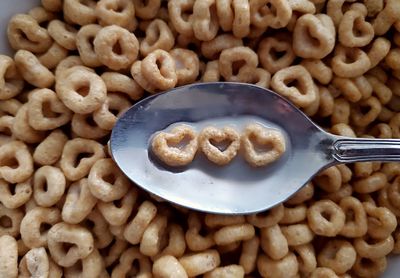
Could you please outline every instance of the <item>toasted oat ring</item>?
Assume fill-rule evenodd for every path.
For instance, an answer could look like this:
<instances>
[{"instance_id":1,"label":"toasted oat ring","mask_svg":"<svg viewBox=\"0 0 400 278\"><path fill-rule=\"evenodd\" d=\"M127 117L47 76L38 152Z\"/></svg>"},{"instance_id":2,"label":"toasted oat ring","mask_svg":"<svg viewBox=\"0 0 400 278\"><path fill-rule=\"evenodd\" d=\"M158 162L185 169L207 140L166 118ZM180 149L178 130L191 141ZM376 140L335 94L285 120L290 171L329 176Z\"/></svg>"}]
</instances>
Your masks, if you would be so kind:
<instances>
[{"instance_id":1,"label":"toasted oat ring","mask_svg":"<svg viewBox=\"0 0 400 278\"><path fill-rule=\"evenodd\" d=\"M138 55L139 51L139 43L135 35L127 30L119 26L115 25L111 25L103 28L98 32L94 40L94 49L97 56L100 61L105 65L114 70L118 70L125 69L131 66L136 59ZM121 54L114 52L113 48L119 45L121 49Z\"/></svg>"},{"instance_id":2,"label":"toasted oat ring","mask_svg":"<svg viewBox=\"0 0 400 278\"><path fill-rule=\"evenodd\" d=\"M275 161L280 158L285 151L286 147L285 139L282 133L274 129L264 127L258 124L249 124L246 128L241 138L241 143L243 147L244 151L244 156L247 162L252 166L257 167L264 166ZM268 151L262 152L256 152L254 142L260 145L272 147Z\"/></svg>"},{"instance_id":3,"label":"toasted oat ring","mask_svg":"<svg viewBox=\"0 0 400 278\"><path fill-rule=\"evenodd\" d=\"M58 77L56 84L56 91L58 96L65 105L75 113L87 114L99 109L106 99L107 90L104 82L98 75L82 67L78 67L73 67L66 70ZM79 90L87 89L89 91L81 94Z\"/></svg>"},{"instance_id":4,"label":"toasted oat ring","mask_svg":"<svg viewBox=\"0 0 400 278\"><path fill-rule=\"evenodd\" d=\"M223 166L227 164L236 156L238 151L240 147L240 137L238 133L233 128L229 127L224 127L223 129L219 129L215 127L210 126L203 129L200 133L198 139L200 149L206 156L210 160L216 164ZM221 151L218 147L214 145L211 141L215 141L216 143L220 143L227 140L229 143L225 150Z\"/></svg>"},{"instance_id":5,"label":"toasted oat ring","mask_svg":"<svg viewBox=\"0 0 400 278\"><path fill-rule=\"evenodd\" d=\"M169 133L163 132L157 133L152 140L152 150L156 156L169 166L184 166L188 164L193 160L196 153L198 147L198 143L197 136L194 130L190 127L186 125L181 125L174 127ZM176 145L186 138L184 137L188 137L190 141L186 146L182 148L176 147L170 147L169 144Z\"/></svg>"}]
</instances>

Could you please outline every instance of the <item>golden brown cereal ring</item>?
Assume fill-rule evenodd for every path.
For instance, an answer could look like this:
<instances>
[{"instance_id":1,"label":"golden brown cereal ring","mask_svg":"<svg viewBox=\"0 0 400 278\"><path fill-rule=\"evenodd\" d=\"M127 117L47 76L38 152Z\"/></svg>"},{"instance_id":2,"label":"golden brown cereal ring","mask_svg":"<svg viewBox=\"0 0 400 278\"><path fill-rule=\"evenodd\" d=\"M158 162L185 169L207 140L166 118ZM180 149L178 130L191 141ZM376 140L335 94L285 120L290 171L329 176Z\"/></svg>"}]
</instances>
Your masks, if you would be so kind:
<instances>
[{"instance_id":1,"label":"golden brown cereal ring","mask_svg":"<svg viewBox=\"0 0 400 278\"><path fill-rule=\"evenodd\" d=\"M131 104L129 100L119 94L113 93L108 92L106 101L103 104L98 110L94 111L93 115L93 119L96 124L101 128L105 130L111 130L117 120L117 118L131 106Z\"/></svg>"},{"instance_id":2,"label":"golden brown cereal ring","mask_svg":"<svg viewBox=\"0 0 400 278\"><path fill-rule=\"evenodd\" d=\"M220 258L219 254L216 250L211 249L198 253L185 255L179 259L179 262L185 270L188 276L191 277L203 274L212 270L216 268L220 265Z\"/></svg>"},{"instance_id":3,"label":"golden brown cereal ring","mask_svg":"<svg viewBox=\"0 0 400 278\"><path fill-rule=\"evenodd\" d=\"M45 10L52 12L58 12L62 10L62 4L63 6L62 0L41 0L41 4Z\"/></svg>"},{"instance_id":4,"label":"golden brown cereal ring","mask_svg":"<svg viewBox=\"0 0 400 278\"><path fill-rule=\"evenodd\" d=\"M376 258L378 259L373 259L363 258L359 256L358 255L355 263L352 269L355 275L357 275L363 277L377 277L383 273L386 269L387 265L387 262L386 257Z\"/></svg>"},{"instance_id":5,"label":"golden brown cereal ring","mask_svg":"<svg viewBox=\"0 0 400 278\"><path fill-rule=\"evenodd\" d=\"M352 268L356 260L357 253L352 244L345 240L334 239L329 241L323 248L321 252L317 256L318 265L332 269L337 274L343 274Z\"/></svg>"},{"instance_id":6,"label":"golden brown cereal ring","mask_svg":"<svg viewBox=\"0 0 400 278\"><path fill-rule=\"evenodd\" d=\"M24 182L16 184L10 184L0 178L0 201L6 208L13 209L18 208L25 204L30 198L32 193L31 179Z\"/></svg>"},{"instance_id":7,"label":"golden brown cereal ring","mask_svg":"<svg viewBox=\"0 0 400 278\"><path fill-rule=\"evenodd\" d=\"M328 168L317 174L317 176L313 179L313 183L318 186L325 191L331 193L335 192L339 190L342 184L342 179L341 174L337 167L333 166Z\"/></svg>"},{"instance_id":8,"label":"golden brown cereal ring","mask_svg":"<svg viewBox=\"0 0 400 278\"><path fill-rule=\"evenodd\" d=\"M314 187L313 183L309 182L301 189L289 199L286 202L286 204L291 205L297 205L302 203L312 198L314 194Z\"/></svg>"},{"instance_id":9,"label":"golden brown cereal ring","mask_svg":"<svg viewBox=\"0 0 400 278\"><path fill-rule=\"evenodd\" d=\"M123 230L123 236L129 243L134 244L138 244L141 240L143 234L150 223L153 220L157 213L157 207L152 203L148 201L144 201L138 208L136 214L133 219L129 222Z\"/></svg>"},{"instance_id":10,"label":"golden brown cereal ring","mask_svg":"<svg viewBox=\"0 0 400 278\"><path fill-rule=\"evenodd\" d=\"M91 168L88 178L89 186L91 193L97 198L105 202L109 202L120 199L128 192L130 184L129 180L119 169L112 159L104 158L96 161Z\"/></svg>"},{"instance_id":11,"label":"golden brown cereal ring","mask_svg":"<svg viewBox=\"0 0 400 278\"><path fill-rule=\"evenodd\" d=\"M246 128L241 138L241 143L244 150L244 155L246 160L251 166L255 167L259 167L264 166L275 161L281 157L285 151L286 145L284 137L282 133L277 130L269 129L262 126L258 124L249 124ZM259 145L264 146L268 145L271 149L267 151L263 152L257 152L254 148L254 142Z\"/></svg>"},{"instance_id":12,"label":"golden brown cereal ring","mask_svg":"<svg viewBox=\"0 0 400 278\"><path fill-rule=\"evenodd\" d=\"M107 135L110 132L107 130L105 130L99 127L93 118L93 114L74 114L72 118L71 125L71 129L74 135L78 137L89 139L99 139Z\"/></svg>"},{"instance_id":13,"label":"golden brown cereal ring","mask_svg":"<svg viewBox=\"0 0 400 278\"><path fill-rule=\"evenodd\" d=\"M28 251L21 260L19 266L19 277L23 278L28 277L48 277L49 273L49 259L46 252L45 248L41 247L39 248L34 248Z\"/></svg>"},{"instance_id":14,"label":"golden brown cereal ring","mask_svg":"<svg viewBox=\"0 0 400 278\"><path fill-rule=\"evenodd\" d=\"M101 273L105 271L108 275L104 277L109 277L108 273L105 270L103 258L97 249L94 249L92 253L83 259L79 262L70 267L64 268L64 274L66 278L73 277L97 277L102 278Z\"/></svg>"},{"instance_id":15,"label":"golden brown cereal ring","mask_svg":"<svg viewBox=\"0 0 400 278\"><path fill-rule=\"evenodd\" d=\"M296 65L298 66L293 66L280 70L273 75L271 82L271 87L278 93L286 97L290 100L296 105L302 107L306 107L315 101L317 91L311 76L305 68L300 65ZM296 87L291 86L289 87L285 84L293 80L297 80L300 84Z\"/></svg>"},{"instance_id":16,"label":"golden brown cereal ring","mask_svg":"<svg viewBox=\"0 0 400 278\"><path fill-rule=\"evenodd\" d=\"M56 83L56 91L58 96L66 106L76 113L86 114L94 111L99 108L106 99L106 95L107 89L102 79L97 74L80 67L73 67L64 71L59 77Z\"/></svg>"},{"instance_id":17,"label":"golden brown cereal ring","mask_svg":"<svg viewBox=\"0 0 400 278\"><path fill-rule=\"evenodd\" d=\"M233 35L238 38L242 38L248 35L250 31L250 8L249 1L235 0L221 0L216 2L216 9L219 23L224 32L232 31Z\"/></svg>"},{"instance_id":18,"label":"golden brown cereal ring","mask_svg":"<svg viewBox=\"0 0 400 278\"><path fill-rule=\"evenodd\" d=\"M8 182L13 183L18 183L26 181L33 173L33 162L32 157L27 147L23 142L17 141L12 141L1 146L0 147L0 177Z\"/></svg>"},{"instance_id":19,"label":"golden brown cereal ring","mask_svg":"<svg viewBox=\"0 0 400 278\"><path fill-rule=\"evenodd\" d=\"M351 111L351 118L354 125L357 126L363 127L367 126L375 120L377 119L382 109L382 105L380 101L375 97L373 96L365 100L363 100L359 102L359 106L354 107ZM367 113L363 115L361 108L365 108L365 106L369 108Z\"/></svg>"},{"instance_id":20,"label":"golden brown cereal ring","mask_svg":"<svg viewBox=\"0 0 400 278\"><path fill-rule=\"evenodd\" d=\"M106 86L108 93L120 93L125 94L131 98L129 99L136 100L140 99L143 95L143 88L138 85L133 79L126 75L120 73L114 72L104 72L101 76Z\"/></svg>"},{"instance_id":21,"label":"golden brown cereal ring","mask_svg":"<svg viewBox=\"0 0 400 278\"><path fill-rule=\"evenodd\" d=\"M315 15L305 14L298 18L293 33L293 49L296 55L305 58L321 59L331 53L335 45L335 29L332 20L329 16L322 14Z\"/></svg>"},{"instance_id":22,"label":"golden brown cereal ring","mask_svg":"<svg viewBox=\"0 0 400 278\"><path fill-rule=\"evenodd\" d=\"M51 166L46 166L41 167L35 172L33 180L33 196L36 202L39 206L46 207L51 207L59 201L63 195L65 190L66 184L65 176L59 168Z\"/></svg>"},{"instance_id":23,"label":"golden brown cereal ring","mask_svg":"<svg viewBox=\"0 0 400 278\"><path fill-rule=\"evenodd\" d=\"M246 216L246 220L251 224L259 228L264 228L272 226L276 224L283 218L284 212L284 208L282 204L281 204L274 207L269 210L255 214L248 215Z\"/></svg>"},{"instance_id":24,"label":"golden brown cereal ring","mask_svg":"<svg viewBox=\"0 0 400 278\"><path fill-rule=\"evenodd\" d=\"M387 256L393 250L394 246L394 239L390 234L387 238L381 239L373 239L366 237L362 237L354 239L354 247L358 255L365 258L376 259Z\"/></svg>"},{"instance_id":25,"label":"golden brown cereal ring","mask_svg":"<svg viewBox=\"0 0 400 278\"><path fill-rule=\"evenodd\" d=\"M273 260L263 254L260 255L257 260L257 268L262 277L280 278L289 277L295 277L298 271L298 263L295 255L290 251L286 256L279 260Z\"/></svg>"},{"instance_id":26,"label":"golden brown cereal ring","mask_svg":"<svg viewBox=\"0 0 400 278\"><path fill-rule=\"evenodd\" d=\"M339 277L332 269L325 267L317 267L311 274L309 277L312 278L339 278ZM343 0L339 0L341 1Z\"/></svg>"},{"instance_id":27,"label":"golden brown cereal ring","mask_svg":"<svg viewBox=\"0 0 400 278\"><path fill-rule=\"evenodd\" d=\"M383 37L378 37L373 41L371 46L370 49L367 54L369 59L371 63L371 68L375 67L376 66L386 57L390 50L391 46L391 44L389 40Z\"/></svg>"},{"instance_id":28,"label":"golden brown cereal ring","mask_svg":"<svg viewBox=\"0 0 400 278\"><path fill-rule=\"evenodd\" d=\"M348 101L346 99L339 97L334 100L334 104L333 111L331 115L331 124L333 125L342 123L347 124L349 123L350 113L350 105Z\"/></svg>"},{"instance_id":29,"label":"golden brown cereal ring","mask_svg":"<svg viewBox=\"0 0 400 278\"><path fill-rule=\"evenodd\" d=\"M224 267L219 267L210 272L209 272L204 275L204 278L211 278L228 277L237 278L244 277L245 272L244 271L243 267L239 265L231 264L233 265L222 266Z\"/></svg>"},{"instance_id":30,"label":"golden brown cereal ring","mask_svg":"<svg viewBox=\"0 0 400 278\"><path fill-rule=\"evenodd\" d=\"M0 230L0 237L4 235L8 235L12 236L16 238L19 236L20 232L20 226L22 219L24 215L22 211L19 209L9 209L4 206L0 203L0 217L1 221Z\"/></svg>"},{"instance_id":31,"label":"golden brown cereal ring","mask_svg":"<svg viewBox=\"0 0 400 278\"><path fill-rule=\"evenodd\" d=\"M97 17L99 22L101 26L113 25L117 25L126 29L133 31L134 27L136 27L137 23L135 18L135 14L137 11L137 7L135 7L133 1L125 0L116 0L118 1L110 0L102 0L97 3L95 11Z\"/></svg>"},{"instance_id":32,"label":"golden brown cereal ring","mask_svg":"<svg viewBox=\"0 0 400 278\"><path fill-rule=\"evenodd\" d=\"M17 241L13 237L6 235L0 236L0 276L12 278L16 278L18 274L18 254Z\"/></svg>"},{"instance_id":33,"label":"golden brown cereal ring","mask_svg":"<svg viewBox=\"0 0 400 278\"><path fill-rule=\"evenodd\" d=\"M37 57L32 53L26 50L18 50L15 55L14 60L15 58L15 64L18 70L21 74L25 81L37 87L42 88L51 87L55 80L53 73L43 65L42 65Z\"/></svg>"},{"instance_id":34,"label":"golden brown cereal ring","mask_svg":"<svg viewBox=\"0 0 400 278\"><path fill-rule=\"evenodd\" d=\"M332 59L331 65L333 72L337 75L341 77L350 78L357 77L363 75L371 66L371 62L367 54L362 50L358 48L351 48L345 47L341 45L337 45L335 48L335 55Z\"/></svg>"},{"instance_id":35,"label":"golden brown cereal ring","mask_svg":"<svg viewBox=\"0 0 400 278\"><path fill-rule=\"evenodd\" d=\"M157 49L152 52L146 56L143 60L141 64L141 72L146 80L151 86L156 88L160 90L167 90L172 88L176 85L178 80L176 72L176 66L175 61L169 53L161 49Z\"/></svg>"},{"instance_id":36,"label":"golden brown cereal ring","mask_svg":"<svg viewBox=\"0 0 400 278\"><path fill-rule=\"evenodd\" d=\"M170 255L166 255L164 256L159 258L155 261L153 265L152 270L154 276L160 278L186 278L188 277L184 269L178 260L174 257Z\"/></svg>"},{"instance_id":37,"label":"golden brown cereal ring","mask_svg":"<svg viewBox=\"0 0 400 278\"><path fill-rule=\"evenodd\" d=\"M18 111L16 115L15 116L12 128L12 132L14 136L18 139L28 143L38 143L42 141L45 137L45 133L43 131L39 131L35 130L29 125L28 114L28 104L24 104Z\"/></svg>"},{"instance_id":38,"label":"golden brown cereal ring","mask_svg":"<svg viewBox=\"0 0 400 278\"><path fill-rule=\"evenodd\" d=\"M200 234L203 224L199 214L193 212L188 215L188 228L185 235L186 242L189 249L193 251L203 251L215 245L214 236L213 238L213 233Z\"/></svg>"},{"instance_id":39,"label":"golden brown cereal ring","mask_svg":"<svg viewBox=\"0 0 400 278\"><path fill-rule=\"evenodd\" d=\"M217 34L219 27L216 9L216 0L205 0L203 1L195 1L193 7L193 24L192 22L194 36L198 39L202 41L209 41L213 39Z\"/></svg>"},{"instance_id":40,"label":"golden brown cereal ring","mask_svg":"<svg viewBox=\"0 0 400 278\"><path fill-rule=\"evenodd\" d=\"M214 236L214 240L217 245L227 245L234 242L243 241L248 240L254 237L255 233L255 231L254 227L250 224L234 224L236 225L225 226L215 232Z\"/></svg>"},{"instance_id":41,"label":"golden brown cereal ring","mask_svg":"<svg viewBox=\"0 0 400 278\"><path fill-rule=\"evenodd\" d=\"M38 59L40 63L44 66L49 69L52 69L59 65L57 64L68 56L68 50L59 45L57 42L54 42L50 48L44 53L39 56Z\"/></svg>"},{"instance_id":42,"label":"golden brown cereal ring","mask_svg":"<svg viewBox=\"0 0 400 278\"><path fill-rule=\"evenodd\" d=\"M34 162L40 165L52 165L58 161L62 154L63 148L65 144L68 140L68 138L61 130L57 129L50 133L50 135L45 138L36 148L33 154L33 158Z\"/></svg>"},{"instance_id":43,"label":"golden brown cereal ring","mask_svg":"<svg viewBox=\"0 0 400 278\"><path fill-rule=\"evenodd\" d=\"M18 73L14 61L9 57L4 55L0 55L0 100L5 100L13 98L21 92L23 88L24 82Z\"/></svg>"},{"instance_id":44,"label":"golden brown cereal ring","mask_svg":"<svg viewBox=\"0 0 400 278\"><path fill-rule=\"evenodd\" d=\"M110 68L114 70L119 70L128 68L136 60L139 50L139 44L136 36L125 29L116 25L112 25L103 28L97 33L94 42L94 50L100 62ZM120 49L116 53L114 49L118 46Z\"/></svg>"},{"instance_id":45,"label":"golden brown cereal ring","mask_svg":"<svg viewBox=\"0 0 400 278\"><path fill-rule=\"evenodd\" d=\"M368 177L354 182L353 185L354 191L358 192L359 193L369 193L377 191L383 188L387 184L387 180L386 175L380 172L376 172Z\"/></svg>"},{"instance_id":46,"label":"golden brown cereal ring","mask_svg":"<svg viewBox=\"0 0 400 278\"><path fill-rule=\"evenodd\" d=\"M304 244L306 245L301 245L292 247L293 250L292 250L294 254L298 257L299 271L301 273L306 275L311 273L315 270L317 266L317 262L315 253L314 248L312 244Z\"/></svg>"},{"instance_id":47,"label":"golden brown cereal ring","mask_svg":"<svg viewBox=\"0 0 400 278\"><path fill-rule=\"evenodd\" d=\"M159 11L161 4L161 0L152 0L148 1L138 0L133 0L133 3L135 7L136 16L142 19L151 19L157 16L157 14Z\"/></svg>"},{"instance_id":48,"label":"golden brown cereal ring","mask_svg":"<svg viewBox=\"0 0 400 278\"><path fill-rule=\"evenodd\" d=\"M64 15L66 20L82 26L90 24L96 22L96 15L95 10L96 6L96 2L92 0L85 1L75 0L64 0L63 9Z\"/></svg>"},{"instance_id":49,"label":"golden brown cereal ring","mask_svg":"<svg viewBox=\"0 0 400 278\"><path fill-rule=\"evenodd\" d=\"M106 247L111 243L113 239L113 235L109 229L108 223L106 221L102 215L97 209L93 209L89 215L85 218L83 222L81 222L81 225L91 230L92 235L94 240L94 245L96 249L102 249Z\"/></svg>"},{"instance_id":50,"label":"golden brown cereal ring","mask_svg":"<svg viewBox=\"0 0 400 278\"><path fill-rule=\"evenodd\" d=\"M309 243L313 240L314 235L312 231L310 229L308 225L304 224L292 224L294 225L282 226L281 229L282 233L285 237L289 246L297 246Z\"/></svg>"},{"instance_id":51,"label":"golden brown cereal ring","mask_svg":"<svg viewBox=\"0 0 400 278\"><path fill-rule=\"evenodd\" d=\"M400 15L400 6L398 2L394 0L389 0L385 2L385 4L384 8L378 13L372 24L373 24L374 30L376 35L382 35L388 31L392 24L396 21L398 21L398 19Z\"/></svg>"},{"instance_id":52,"label":"golden brown cereal ring","mask_svg":"<svg viewBox=\"0 0 400 278\"><path fill-rule=\"evenodd\" d=\"M347 47L362 47L367 45L373 40L374 36L374 30L371 24L364 20L367 14L367 10L364 11L356 9L351 9L345 12L340 22L338 29L338 34L339 42L343 45Z\"/></svg>"},{"instance_id":53,"label":"golden brown cereal ring","mask_svg":"<svg viewBox=\"0 0 400 278\"><path fill-rule=\"evenodd\" d=\"M199 59L196 53L190 50L179 48L173 48L169 53L175 61L175 65L177 78L177 85L183 85L195 82L199 74Z\"/></svg>"},{"instance_id":54,"label":"golden brown cereal ring","mask_svg":"<svg viewBox=\"0 0 400 278\"><path fill-rule=\"evenodd\" d=\"M132 269L137 277L151 277L151 272L152 268L150 259L142 254L140 252L138 247L131 247L123 252L119 259L119 263L114 267L112 271L111 278L126 277L126 276L134 266L133 262L138 261L139 266L139 270Z\"/></svg>"},{"instance_id":55,"label":"golden brown cereal ring","mask_svg":"<svg viewBox=\"0 0 400 278\"><path fill-rule=\"evenodd\" d=\"M321 200L316 202L308 209L307 216L308 222L313 232L318 235L322 235L327 237L331 237L335 236L343 229L345 222L345 215L341 208L333 202L329 200Z\"/></svg>"},{"instance_id":56,"label":"golden brown cereal ring","mask_svg":"<svg viewBox=\"0 0 400 278\"><path fill-rule=\"evenodd\" d=\"M96 161L106 156L105 155L102 145L92 140L85 139L81 138L76 138L67 142L64 147L62 155L60 161L60 166L68 180L74 181L78 180L86 176ZM81 154L85 155L81 158L79 157L80 153Z\"/></svg>"},{"instance_id":57,"label":"golden brown cereal ring","mask_svg":"<svg viewBox=\"0 0 400 278\"><path fill-rule=\"evenodd\" d=\"M367 223L367 216L363 206L359 200L351 196L347 196L340 200L339 206L343 211L346 216L346 220L344 225L341 231L340 230L340 234L348 238L352 238L364 236L367 232L368 228Z\"/></svg>"},{"instance_id":58,"label":"golden brown cereal ring","mask_svg":"<svg viewBox=\"0 0 400 278\"><path fill-rule=\"evenodd\" d=\"M140 251L143 255L150 256L154 256L161 252L162 239L166 231L167 226L168 222L167 217L162 215L157 215L148 226L144 232L140 244Z\"/></svg>"},{"instance_id":59,"label":"golden brown cereal ring","mask_svg":"<svg viewBox=\"0 0 400 278\"><path fill-rule=\"evenodd\" d=\"M37 207L27 211L22 220L20 229L21 237L25 245L30 248L47 247L47 236L48 230L42 230L42 225L44 224L53 225L59 222L61 218L59 210L55 208L47 208Z\"/></svg>"},{"instance_id":60,"label":"golden brown cereal ring","mask_svg":"<svg viewBox=\"0 0 400 278\"><path fill-rule=\"evenodd\" d=\"M100 25L94 24L90 24L82 27L80 29L76 35L76 46L79 52L80 57L84 64L89 67L98 67L102 65L95 51L93 43L96 36L102 28Z\"/></svg>"},{"instance_id":61,"label":"golden brown cereal ring","mask_svg":"<svg viewBox=\"0 0 400 278\"><path fill-rule=\"evenodd\" d=\"M90 192L88 180L85 178L73 183L69 186L68 191L66 195L65 201L62 208L62 220L67 223L73 224L77 224L83 221L85 217L87 217L95 206L97 202L97 200Z\"/></svg>"},{"instance_id":62,"label":"golden brown cereal ring","mask_svg":"<svg viewBox=\"0 0 400 278\"><path fill-rule=\"evenodd\" d=\"M198 142L200 150L205 154L208 159L217 164L222 166L228 164L236 155L240 147L240 137L238 133L233 129L229 127L226 127L222 129L218 129L214 127L205 127L200 133L198 137ZM220 143L224 141L228 141L229 145L222 151L215 145L211 141L215 142L216 144Z\"/></svg>"},{"instance_id":63,"label":"golden brown cereal ring","mask_svg":"<svg viewBox=\"0 0 400 278\"><path fill-rule=\"evenodd\" d=\"M146 34L145 38L141 41L140 46L140 53L145 57L150 53L158 49L167 51L171 50L175 43L175 38L167 24L162 20L158 19L154 19L149 25L146 29Z\"/></svg>"},{"instance_id":64,"label":"golden brown cereal ring","mask_svg":"<svg viewBox=\"0 0 400 278\"><path fill-rule=\"evenodd\" d=\"M30 51L30 52L39 53L45 52L52 44L52 40L48 33L46 29L41 27L38 23L32 16L23 14L15 14L10 20L8 24L7 31L8 40L12 48L16 50L22 49Z\"/></svg>"},{"instance_id":65,"label":"golden brown cereal ring","mask_svg":"<svg viewBox=\"0 0 400 278\"><path fill-rule=\"evenodd\" d=\"M37 130L48 130L55 129L67 123L71 120L72 116L72 112L59 100L55 92L49 89L40 89L33 92L30 98L28 105L28 118L30 126Z\"/></svg>"},{"instance_id":66,"label":"golden brown cereal ring","mask_svg":"<svg viewBox=\"0 0 400 278\"><path fill-rule=\"evenodd\" d=\"M251 23L257 27L263 29L270 27L276 29L281 28L287 26L292 16L292 10L288 0L283 1L279 0L254 0L250 1L250 5Z\"/></svg>"},{"instance_id":67,"label":"golden brown cereal ring","mask_svg":"<svg viewBox=\"0 0 400 278\"><path fill-rule=\"evenodd\" d=\"M250 273L255 270L256 266L256 261L260 243L259 237L255 236L251 239L243 242L242 245L242 249L239 261L239 264L243 267L244 271L246 274Z\"/></svg>"},{"instance_id":68,"label":"golden brown cereal ring","mask_svg":"<svg viewBox=\"0 0 400 278\"><path fill-rule=\"evenodd\" d=\"M306 219L307 211L307 206L303 204L302 204L292 207L284 206L284 213L283 217L279 222L279 224L293 224L298 223Z\"/></svg>"},{"instance_id":69,"label":"golden brown cereal ring","mask_svg":"<svg viewBox=\"0 0 400 278\"><path fill-rule=\"evenodd\" d=\"M367 79L370 84L372 87L375 94L379 100L381 104L387 104L392 98L393 94L390 88L385 85L385 84L375 77L367 75Z\"/></svg>"},{"instance_id":70,"label":"golden brown cereal ring","mask_svg":"<svg viewBox=\"0 0 400 278\"><path fill-rule=\"evenodd\" d=\"M201 52L203 56L210 60L214 59L218 59L220 53L225 49L227 49L239 46L243 46L243 43L241 39L237 38L230 34L222 34L209 41L202 42L201 45Z\"/></svg>"},{"instance_id":71,"label":"golden brown cereal ring","mask_svg":"<svg viewBox=\"0 0 400 278\"><path fill-rule=\"evenodd\" d=\"M286 33L282 33L274 37L269 37L265 38L259 43L258 54L260 60L260 64L268 71L272 74L278 71L291 65L295 58L295 55L292 46L291 37Z\"/></svg>"},{"instance_id":72,"label":"golden brown cereal ring","mask_svg":"<svg viewBox=\"0 0 400 278\"><path fill-rule=\"evenodd\" d=\"M90 232L86 229L80 226L61 222L54 225L49 231L47 236L48 246L50 253L52 257L58 265L65 267L69 267L75 264L79 259L83 259L87 257L94 249L93 244L93 238ZM66 242L74 245L65 251L63 246Z\"/></svg>"},{"instance_id":73,"label":"golden brown cereal ring","mask_svg":"<svg viewBox=\"0 0 400 278\"><path fill-rule=\"evenodd\" d=\"M241 224L245 223L245 217L241 215L228 215L210 214L206 214L205 219L205 223L208 227L212 228L237 224Z\"/></svg>"},{"instance_id":74,"label":"golden brown cereal ring","mask_svg":"<svg viewBox=\"0 0 400 278\"><path fill-rule=\"evenodd\" d=\"M220 74L224 77L226 81L240 81L240 71L246 66L253 68L256 68L258 64L258 58L256 53L248 47L241 46L237 46L232 48L226 49L221 52L219 59L219 70ZM235 68L235 62L239 61L243 62L240 68Z\"/></svg>"},{"instance_id":75,"label":"golden brown cereal ring","mask_svg":"<svg viewBox=\"0 0 400 278\"><path fill-rule=\"evenodd\" d=\"M279 260L287 255L289 251L288 243L286 238L283 234L281 230L279 225L275 224L275 225L265 228L261 228L261 249L270 257L275 260Z\"/></svg>"},{"instance_id":76,"label":"golden brown cereal ring","mask_svg":"<svg viewBox=\"0 0 400 278\"><path fill-rule=\"evenodd\" d=\"M138 196L138 191L134 188L133 188L119 200L109 202L97 201L97 207L107 222L111 225L116 226L125 224L132 211L133 207L134 206ZM115 203L119 203L118 207Z\"/></svg>"},{"instance_id":77,"label":"golden brown cereal ring","mask_svg":"<svg viewBox=\"0 0 400 278\"><path fill-rule=\"evenodd\" d=\"M72 26L64 22L57 19L51 21L50 22L47 28L48 28L48 32L51 37L55 41L61 46L66 49L70 50L74 50L77 48L76 43L76 36L78 31Z\"/></svg>"},{"instance_id":78,"label":"golden brown cereal ring","mask_svg":"<svg viewBox=\"0 0 400 278\"><path fill-rule=\"evenodd\" d=\"M152 94L154 94L160 92L160 90L158 89L148 81L144 77L142 73L142 63L141 61L137 61L132 64L131 71L130 71L133 78L136 83L144 90Z\"/></svg>"},{"instance_id":79,"label":"golden brown cereal ring","mask_svg":"<svg viewBox=\"0 0 400 278\"><path fill-rule=\"evenodd\" d=\"M168 2L168 8L169 18L175 30L179 33L189 37L193 36L193 29L192 24L193 16L187 14L193 12L193 7L195 0L172 0Z\"/></svg>"},{"instance_id":80,"label":"golden brown cereal ring","mask_svg":"<svg viewBox=\"0 0 400 278\"><path fill-rule=\"evenodd\" d=\"M184 125L180 125L175 127L168 133L164 132L157 133L152 140L152 150L156 156L169 166L183 166L188 164L192 162L197 151L198 145L197 136L195 132L191 127ZM181 148L177 147L170 147L170 145L178 145L187 135L190 141L187 145Z\"/></svg>"}]
</instances>

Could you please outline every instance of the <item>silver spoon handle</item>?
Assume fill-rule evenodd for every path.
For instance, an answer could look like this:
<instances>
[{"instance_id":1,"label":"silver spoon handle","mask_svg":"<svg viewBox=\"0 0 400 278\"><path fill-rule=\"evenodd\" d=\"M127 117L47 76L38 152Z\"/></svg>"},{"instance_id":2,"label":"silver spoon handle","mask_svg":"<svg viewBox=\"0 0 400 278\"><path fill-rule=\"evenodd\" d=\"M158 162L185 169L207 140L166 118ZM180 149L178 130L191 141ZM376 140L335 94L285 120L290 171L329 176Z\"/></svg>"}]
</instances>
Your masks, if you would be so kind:
<instances>
[{"instance_id":1,"label":"silver spoon handle","mask_svg":"<svg viewBox=\"0 0 400 278\"><path fill-rule=\"evenodd\" d=\"M333 143L333 152L332 154L335 160L341 163L363 162L366 161L400 161L400 140L392 139L376 139L354 138L340 138Z\"/></svg>"}]
</instances>

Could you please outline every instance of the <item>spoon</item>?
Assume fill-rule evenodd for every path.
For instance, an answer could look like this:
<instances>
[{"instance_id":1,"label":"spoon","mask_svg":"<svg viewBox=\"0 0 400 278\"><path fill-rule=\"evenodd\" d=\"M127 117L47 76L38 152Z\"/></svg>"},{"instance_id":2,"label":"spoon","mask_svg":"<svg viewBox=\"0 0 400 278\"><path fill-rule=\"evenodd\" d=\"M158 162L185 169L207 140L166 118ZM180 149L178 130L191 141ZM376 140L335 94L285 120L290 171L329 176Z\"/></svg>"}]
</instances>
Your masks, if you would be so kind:
<instances>
[{"instance_id":1,"label":"spoon","mask_svg":"<svg viewBox=\"0 0 400 278\"><path fill-rule=\"evenodd\" d=\"M199 83L176 88L161 94L151 96L135 104L121 116L113 128L109 144L113 158L121 170L137 185L155 195L173 203L192 209L211 213L226 214L245 214L261 212L283 202L299 190L321 170L337 164L367 161L400 161L400 140L388 139L366 139L341 137L326 132L314 124L306 115L285 99L276 93L254 85L238 83L217 82L215 83ZM227 117L234 123L237 118L251 116L264 119L283 130L286 134L287 151L275 165L257 168L234 165L219 167L209 161L203 162L195 162L184 169L173 170L162 167L155 162L148 150L151 136L156 132L164 129L177 122L193 123Z\"/></svg>"}]
</instances>

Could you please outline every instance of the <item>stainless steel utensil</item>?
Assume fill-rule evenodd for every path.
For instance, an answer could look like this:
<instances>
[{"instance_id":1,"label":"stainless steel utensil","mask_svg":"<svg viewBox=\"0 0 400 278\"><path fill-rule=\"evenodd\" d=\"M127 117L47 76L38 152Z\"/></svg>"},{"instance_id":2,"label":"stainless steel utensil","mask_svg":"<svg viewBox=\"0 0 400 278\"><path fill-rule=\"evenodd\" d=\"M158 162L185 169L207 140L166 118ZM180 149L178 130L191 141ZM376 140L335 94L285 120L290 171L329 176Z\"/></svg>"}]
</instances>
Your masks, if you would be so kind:
<instances>
[{"instance_id":1,"label":"stainless steel utensil","mask_svg":"<svg viewBox=\"0 0 400 278\"><path fill-rule=\"evenodd\" d=\"M173 89L167 92L149 97L137 103L121 116L113 129L110 141L110 148L115 162L130 179L144 189L168 201L193 209L212 213L231 214L244 214L260 212L272 207L285 200L295 193L321 170L335 164L365 161L400 161L400 140L388 139L366 139L341 137L327 133L317 126L304 114L288 101L272 91L252 85L239 83L216 82L195 84ZM222 117L231 117L233 122L240 115L251 115L263 118L285 129L291 145L281 163L264 168L238 167L234 165L219 167L211 163L195 164L179 171L171 171L153 163L148 151L149 139L154 132L164 129L171 124L177 122L195 122Z\"/></svg>"}]
</instances>

